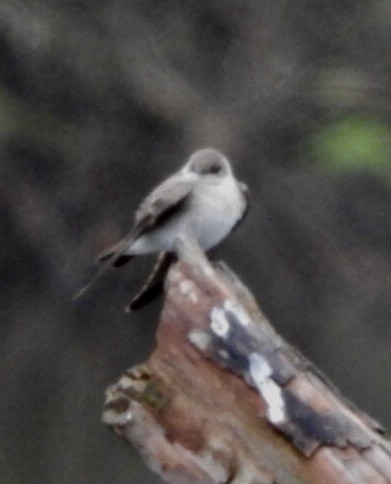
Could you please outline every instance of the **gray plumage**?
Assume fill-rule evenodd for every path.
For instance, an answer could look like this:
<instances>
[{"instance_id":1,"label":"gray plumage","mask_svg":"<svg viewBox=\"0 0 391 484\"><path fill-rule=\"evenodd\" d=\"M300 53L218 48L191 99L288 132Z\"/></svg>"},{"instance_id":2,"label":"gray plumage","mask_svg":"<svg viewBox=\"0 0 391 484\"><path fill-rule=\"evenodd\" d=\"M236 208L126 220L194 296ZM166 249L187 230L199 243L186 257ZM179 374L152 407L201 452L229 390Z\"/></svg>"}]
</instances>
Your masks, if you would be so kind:
<instances>
[{"instance_id":1,"label":"gray plumage","mask_svg":"<svg viewBox=\"0 0 391 484\"><path fill-rule=\"evenodd\" d=\"M111 266L119 266L138 255L160 252L173 252L176 237L181 233L194 237L203 250L208 250L216 245L227 236L243 217L247 210L247 188L234 177L229 160L218 151L213 149L203 149L193 153L187 162L182 168L160 184L143 200L135 214L135 221L131 232L123 239L102 253L98 258L103 264L90 283L78 292L77 297L83 293Z\"/></svg>"}]
</instances>

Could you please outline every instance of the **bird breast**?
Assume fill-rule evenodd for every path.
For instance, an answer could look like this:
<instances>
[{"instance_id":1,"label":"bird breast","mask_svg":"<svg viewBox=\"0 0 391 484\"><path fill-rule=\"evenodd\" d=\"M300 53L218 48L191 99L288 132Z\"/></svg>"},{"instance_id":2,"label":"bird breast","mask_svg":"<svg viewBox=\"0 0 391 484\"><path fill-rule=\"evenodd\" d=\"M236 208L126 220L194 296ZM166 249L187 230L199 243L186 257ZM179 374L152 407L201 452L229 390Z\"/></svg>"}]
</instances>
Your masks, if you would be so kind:
<instances>
[{"instance_id":1,"label":"bird breast","mask_svg":"<svg viewBox=\"0 0 391 484\"><path fill-rule=\"evenodd\" d=\"M230 176L215 181L207 180L200 180L195 183L188 201L169 219L161 226L149 231L136 240L126 253L133 255L144 254L161 251L173 251L175 242L179 234L184 234L195 238L203 250L207 250L216 245L228 235L244 213L246 206L246 201L235 179Z\"/></svg>"},{"instance_id":2,"label":"bird breast","mask_svg":"<svg viewBox=\"0 0 391 484\"><path fill-rule=\"evenodd\" d=\"M201 183L195 187L195 191L190 208L192 215L188 220L192 220L192 226L189 231L196 239L202 248L206 250L216 245L228 235L244 213L246 202L244 197L235 179L230 176L228 176L223 179L215 183Z\"/></svg>"}]
</instances>

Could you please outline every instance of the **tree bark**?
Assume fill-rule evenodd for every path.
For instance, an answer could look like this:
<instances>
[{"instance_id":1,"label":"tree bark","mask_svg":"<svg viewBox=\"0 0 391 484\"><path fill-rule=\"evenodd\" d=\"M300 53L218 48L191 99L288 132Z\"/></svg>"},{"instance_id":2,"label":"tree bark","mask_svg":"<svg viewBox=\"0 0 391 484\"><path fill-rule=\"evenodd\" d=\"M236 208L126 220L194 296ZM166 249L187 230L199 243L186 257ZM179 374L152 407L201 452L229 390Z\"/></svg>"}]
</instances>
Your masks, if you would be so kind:
<instances>
[{"instance_id":1,"label":"tree bark","mask_svg":"<svg viewBox=\"0 0 391 484\"><path fill-rule=\"evenodd\" d=\"M177 246L178 261L171 268L165 281L165 299L157 335L157 348L147 362L129 370L107 390L103 421L136 447L150 468L171 484L184 483L342 483L361 484L391 482L391 446L381 426L346 400L318 370L276 333L259 309L252 295L235 275L223 264L212 265L193 241L180 237Z\"/></svg>"}]
</instances>

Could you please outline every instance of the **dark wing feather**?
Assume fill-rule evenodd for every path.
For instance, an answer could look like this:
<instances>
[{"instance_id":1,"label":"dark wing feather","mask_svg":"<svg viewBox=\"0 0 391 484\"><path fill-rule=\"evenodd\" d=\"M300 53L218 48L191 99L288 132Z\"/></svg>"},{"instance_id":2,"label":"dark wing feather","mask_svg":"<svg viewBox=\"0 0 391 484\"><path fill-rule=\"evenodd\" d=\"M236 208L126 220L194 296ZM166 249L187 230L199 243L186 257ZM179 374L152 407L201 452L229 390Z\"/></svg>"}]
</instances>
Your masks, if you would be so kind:
<instances>
[{"instance_id":1,"label":"dark wing feather","mask_svg":"<svg viewBox=\"0 0 391 484\"><path fill-rule=\"evenodd\" d=\"M162 292L164 279L175 257L174 255L166 252L161 252L158 257L153 269L145 283L139 291L133 298L130 304L126 307L126 311L137 310L141 308L147 304Z\"/></svg>"},{"instance_id":2,"label":"dark wing feather","mask_svg":"<svg viewBox=\"0 0 391 484\"><path fill-rule=\"evenodd\" d=\"M177 174L168 179L152 191L150 195L146 197L135 214L135 224L131 232L123 239L110 248L104 251L98 258L103 264L87 285L82 288L73 299L76 299L86 292L92 284L96 282L108 269L111 266L116 266L121 265L132 257L123 253L132 245L136 239L146 232L161 224L177 212L178 210L188 198L191 192L193 184L191 181L182 180Z\"/></svg>"},{"instance_id":3,"label":"dark wing feather","mask_svg":"<svg viewBox=\"0 0 391 484\"><path fill-rule=\"evenodd\" d=\"M137 237L137 231L133 229L129 235L116 244L116 248L114 252L108 252L102 256L104 262L99 268L97 272L93 275L89 282L79 290L76 294L73 299L75 300L82 296L111 266L115 264L116 260L120 258L125 250Z\"/></svg>"},{"instance_id":4,"label":"dark wing feather","mask_svg":"<svg viewBox=\"0 0 391 484\"><path fill-rule=\"evenodd\" d=\"M150 195L146 197L135 214L135 224L130 234L112 246L105 250L98 256L97 261L103 262L110 259L113 266L120 266L133 256L122 254L139 236L163 223L180 208L187 199L191 191L193 183L181 180L176 174L168 179L152 191Z\"/></svg>"},{"instance_id":5,"label":"dark wing feather","mask_svg":"<svg viewBox=\"0 0 391 484\"><path fill-rule=\"evenodd\" d=\"M135 227L140 229L142 233L161 224L178 210L188 198L191 192L193 185L191 181L182 180L178 175L174 175L157 187L141 204L135 215Z\"/></svg>"}]
</instances>

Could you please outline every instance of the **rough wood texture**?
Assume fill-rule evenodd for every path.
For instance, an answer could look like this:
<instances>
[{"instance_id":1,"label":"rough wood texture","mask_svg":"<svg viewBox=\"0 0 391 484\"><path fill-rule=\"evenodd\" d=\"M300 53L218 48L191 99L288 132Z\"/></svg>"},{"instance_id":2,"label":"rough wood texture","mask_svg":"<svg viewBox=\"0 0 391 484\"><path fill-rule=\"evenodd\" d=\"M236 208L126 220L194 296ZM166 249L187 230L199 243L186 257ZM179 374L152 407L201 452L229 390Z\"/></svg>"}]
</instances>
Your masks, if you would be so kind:
<instances>
[{"instance_id":1,"label":"rough wood texture","mask_svg":"<svg viewBox=\"0 0 391 484\"><path fill-rule=\"evenodd\" d=\"M163 480L172 484L183 483L344 483L359 484L391 482L391 443L383 437L381 427L343 398L338 392L306 359L281 339L261 313L252 296L235 275L222 264L212 267L201 251L189 240L182 238L178 241L178 262L171 268L166 281L164 306L157 335L157 348L147 363L131 369L114 385L108 389L103 421L136 447L149 465Z\"/></svg>"}]
</instances>

